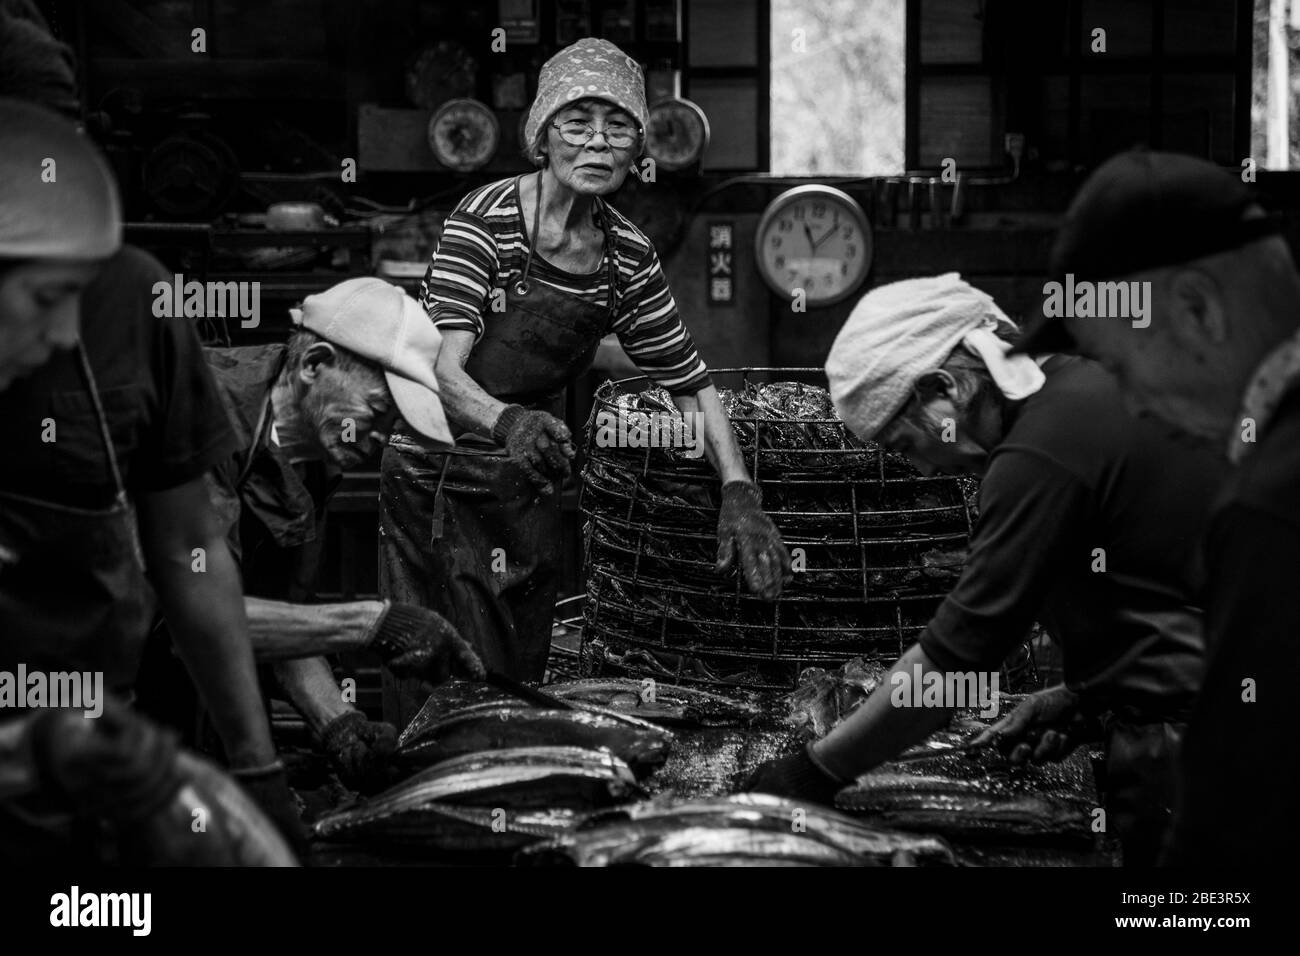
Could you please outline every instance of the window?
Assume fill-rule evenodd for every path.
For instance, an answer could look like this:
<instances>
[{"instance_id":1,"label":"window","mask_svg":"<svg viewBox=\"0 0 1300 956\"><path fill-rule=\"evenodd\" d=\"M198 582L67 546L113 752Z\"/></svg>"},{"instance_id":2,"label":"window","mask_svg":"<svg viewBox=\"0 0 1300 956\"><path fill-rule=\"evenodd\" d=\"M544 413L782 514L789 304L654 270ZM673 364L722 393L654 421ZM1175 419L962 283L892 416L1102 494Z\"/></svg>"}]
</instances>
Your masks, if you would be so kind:
<instances>
[{"instance_id":1,"label":"window","mask_svg":"<svg viewBox=\"0 0 1300 956\"><path fill-rule=\"evenodd\" d=\"M1251 113L1251 155L1262 168L1282 170L1300 168L1300 118L1297 114L1296 78L1300 69L1300 0L1255 0L1253 15L1253 59Z\"/></svg>"},{"instance_id":2,"label":"window","mask_svg":"<svg viewBox=\"0 0 1300 956\"><path fill-rule=\"evenodd\" d=\"M771 0L770 135L770 169L775 174L804 176L897 174L904 169L904 80L906 3L902 0Z\"/></svg>"}]
</instances>

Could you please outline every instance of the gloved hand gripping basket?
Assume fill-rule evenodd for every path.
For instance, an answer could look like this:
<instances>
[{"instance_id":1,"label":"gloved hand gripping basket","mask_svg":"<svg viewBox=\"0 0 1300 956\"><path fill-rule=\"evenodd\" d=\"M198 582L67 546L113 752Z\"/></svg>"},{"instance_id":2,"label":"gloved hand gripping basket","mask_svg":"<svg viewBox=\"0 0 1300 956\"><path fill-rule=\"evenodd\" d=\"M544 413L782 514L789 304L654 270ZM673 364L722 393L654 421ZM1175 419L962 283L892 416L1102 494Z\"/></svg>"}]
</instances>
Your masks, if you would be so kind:
<instances>
[{"instance_id":1,"label":"gloved hand gripping basket","mask_svg":"<svg viewBox=\"0 0 1300 956\"><path fill-rule=\"evenodd\" d=\"M795 562L794 580L775 603L750 594L738 574L715 571L720 481L705 457L669 440L676 409L667 393L643 377L606 383L598 389L587 429L580 509L584 519L586 592L581 658L588 671L599 674L609 662L622 662L624 671L670 675L677 680L789 690L804 666L838 664L857 656L891 661L913 641L960 573L971 528L974 481L951 477L921 477L905 459L854 437L832 408L822 370L750 368L714 371L714 379L752 477Z\"/></svg>"}]
</instances>

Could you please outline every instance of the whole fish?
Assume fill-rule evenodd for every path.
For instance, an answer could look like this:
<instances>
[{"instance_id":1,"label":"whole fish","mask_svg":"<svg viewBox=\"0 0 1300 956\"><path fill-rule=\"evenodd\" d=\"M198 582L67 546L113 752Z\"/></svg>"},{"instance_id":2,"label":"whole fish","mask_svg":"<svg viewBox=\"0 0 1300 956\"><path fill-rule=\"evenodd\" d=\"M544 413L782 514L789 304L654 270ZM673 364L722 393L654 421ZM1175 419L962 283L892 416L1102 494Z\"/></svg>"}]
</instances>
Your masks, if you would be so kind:
<instances>
[{"instance_id":1,"label":"whole fish","mask_svg":"<svg viewBox=\"0 0 1300 956\"><path fill-rule=\"evenodd\" d=\"M914 865L956 865L953 851L942 839L887 830L867 824L827 808L768 795L747 793L712 799L647 801L593 814L559 839L529 848L520 855L520 862L559 865L602 866L628 862L629 847L652 847L655 854L664 853L667 846L679 847L675 852L689 859L723 857L719 847L730 847L730 855L756 858L758 847L777 847L776 856L792 849L779 840L791 836L816 841L856 861L849 865L889 865L895 861ZM697 856L667 840L668 835L686 830L712 834L729 829L755 835L752 844L743 844L743 838L708 836ZM634 854L640 863L640 850Z\"/></svg>"},{"instance_id":2,"label":"whole fish","mask_svg":"<svg viewBox=\"0 0 1300 956\"><path fill-rule=\"evenodd\" d=\"M752 701L646 678L639 679L610 677L577 680L547 685L544 689L553 695L583 706L592 705L637 717L655 724L692 727L741 725L752 723L763 715L762 709Z\"/></svg>"},{"instance_id":3,"label":"whole fish","mask_svg":"<svg viewBox=\"0 0 1300 956\"><path fill-rule=\"evenodd\" d=\"M1035 790L1032 786L1020 786L994 776L965 779L929 774L877 771L865 775L837 795L836 806L854 814L862 814L885 825L944 834L965 839L1016 840L1091 843L1090 816L1091 804L1083 795Z\"/></svg>"},{"instance_id":4,"label":"whole fish","mask_svg":"<svg viewBox=\"0 0 1300 956\"><path fill-rule=\"evenodd\" d=\"M812 866L854 867L871 865L868 860L803 834L726 827L688 826L634 836L631 840L612 850L604 866L687 867Z\"/></svg>"},{"instance_id":5,"label":"whole fish","mask_svg":"<svg viewBox=\"0 0 1300 956\"><path fill-rule=\"evenodd\" d=\"M647 775L664 762L673 743L673 734L659 727L626 715L604 710L571 710L545 709L512 702L487 702L440 714L432 700L425 705L399 737L398 757L409 763L428 765L466 754L509 747L567 746L595 750L606 749L624 761L639 777Z\"/></svg>"},{"instance_id":6,"label":"whole fish","mask_svg":"<svg viewBox=\"0 0 1300 956\"><path fill-rule=\"evenodd\" d=\"M556 835L572 825L582 813L643 794L627 764L608 752L569 747L505 748L460 756L426 769L359 806L326 815L314 823L313 834L318 839L347 842L391 842L440 850L510 849L539 838Z\"/></svg>"},{"instance_id":7,"label":"whole fish","mask_svg":"<svg viewBox=\"0 0 1300 956\"><path fill-rule=\"evenodd\" d=\"M669 826L646 827L627 824L602 828L603 841L594 853L589 843L575 843L559 853L548 843L539 851L535 846L519 853L518 862L525 865L693 867L784 866L870 866L872 861L805 834L718 825L685 823Z\"/></svg>"}]
</instances>

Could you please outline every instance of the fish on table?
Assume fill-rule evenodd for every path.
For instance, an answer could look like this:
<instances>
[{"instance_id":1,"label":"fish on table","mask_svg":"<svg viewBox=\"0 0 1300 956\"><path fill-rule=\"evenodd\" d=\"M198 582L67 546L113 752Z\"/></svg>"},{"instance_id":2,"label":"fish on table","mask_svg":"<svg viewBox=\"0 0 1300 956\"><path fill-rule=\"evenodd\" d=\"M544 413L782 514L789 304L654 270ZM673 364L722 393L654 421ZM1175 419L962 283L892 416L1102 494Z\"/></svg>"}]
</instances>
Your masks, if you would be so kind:
<instances>
[{"instance_id":1,"label":"fish on table","mask_svg":"<svg viewBox=\"0 0 1300 956\"><path fill-rule=\"evenodd\" d=\"M821 866L846 867L872 865L868 860L813 838L799 833L689 825L655 830L646 833L628 832L625 841L608 849L608 856L598 864L585 859L579 865L672 867Z\"/></svg>"},{"instance_id":2,"label":"fish on table","mask_svg":"<svg viewBox=\"0 0 1300 956\"><path fill-rule=\"evenodd\" d=\"M504 748L551 747L572 747L608 751L622 760L638 776L645 776L664 763L674 741L672 733L650 723L622 713L590 707L576 710L545 709L509 700L490 699L449 711L443 709L441 698L431 697L399 736L398 757L403 764L424 766L467 754Z\"/></svg>"},{"instance_id":3,"label":"fish on table","mask_svg":"<svg viewBox=\"0 0 1300 956\"><path fill-rule=\"evenodd\" d=\"M1057 764L1012 767L997 753L957 753L938 751L930 758L885 765L866 774L836 795L836 807L889 827L943 834L961 840L1022 841L1080 845L1095 843L1091 814L1097 803L1085 754L1080 750Z\"/></svg>"},{"instance_id":4,"label":"fish on table","mask_svg":"<svg viewBox=\"0 0 1300 956\"><path fill-rule=\"evenodd\" d=\"M313 824L313 837L323 841L358 843L386 843L434 851L508 850L565 831L588 812L645 795L627 764L609 752L570 747L514 747L464 755L437 764L359 805L325 815Z\"/></svg>"},{"instance_id":5,"label":"fish on table","mask_svg":"<svg viewBox=\"0 0 1300 956\"><path fill-rule=\"evenodd\" d=\"M628 714L663 726L700 727L750 725L763 716L763 709L751 699L735 697L647 678L604 677L576 680L546 685L546 692L581 706L593 706Z\"/></svg>"},{"instance_id":6,"label":"fish on table","mask_svg":"<svg viewBox=\"0 0 1300 956\"><path fill-rule=\"evenodd\" d=\"M560 837L526 848L516 857L519 864L597 866L626 865L671 866L739 865L840 865L845 866L956 865L953 851L942 838L893 831L868 824L831 809L769 795L750 793L698 800L656 799L592 814Z\"/></svg>"}]
</instances>

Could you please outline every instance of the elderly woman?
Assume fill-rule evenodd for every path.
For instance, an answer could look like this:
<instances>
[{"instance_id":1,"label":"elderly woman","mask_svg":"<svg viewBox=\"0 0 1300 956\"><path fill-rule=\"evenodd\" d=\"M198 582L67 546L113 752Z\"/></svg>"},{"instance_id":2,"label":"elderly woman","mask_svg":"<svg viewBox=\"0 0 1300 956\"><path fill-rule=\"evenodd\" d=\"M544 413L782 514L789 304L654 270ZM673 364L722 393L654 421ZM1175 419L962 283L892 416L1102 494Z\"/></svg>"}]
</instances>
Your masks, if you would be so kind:
<instances>
[{"instance_id":1,"label":"elderly woman","mask_svg":"<svg viewBox=\"0 0 1300 956\"><path fill-rule=\"evenodd\" d=\"M539 171L471 191L450 216L423 283L421 300L444 337L437 369L444 406L458 435L451 453L398 431L384 454L381 489L381 588L394 600L423 604L441 612L476 645L488 667L528 681L541 679L549 650L560 538L559 491L575 452L570 432L560 418L565 387L589 367L601 338L612 331L637 366L671 393L680 410L701 413L705 453L720 474L719 565L725 569L738 557L750 590L775 599L789 573L789 557L751 482L705 366L681 322L654 248L642 233L603 199L620 187L644 144L647 114L642 73L637 63L608 41L584 38L545 63L526 126L527 155Z\"/></svg>"},{"instance_id":2,"label":"elderly woman","mask_svg":"<svg viewBox=\"0 0 1300 956\"><path fill-rule=\"evenodd\" d=\"M884 688L826 737L801 752L757 769L748 788L830 802L839 788L947 724L955 701L928 708L895 705L894 675L995 671L1038 619L1062 648L1065 684L1029 698L981 742L999 740L1013 761L1054 759L1068 754L1101 718L1108 747L1107 782L1111 829L1121 835L1126 864L1153 865L1172 802L1172 757L1202 674L1201 612L1194 606L1186 565L1222 473L1213 458L1175 443L1160 429L1128 416L1114 381L1099 365L1073 357L1047 356L1040 362L1007 353L1016 327L988 297L952 274L885 285L863 297L839 335L826 362L835 406L854 433L906 455L923 474L944 471L981 475L978 521L962 577L914 644L894 666Z\"/></svg>"}]
</instances>

